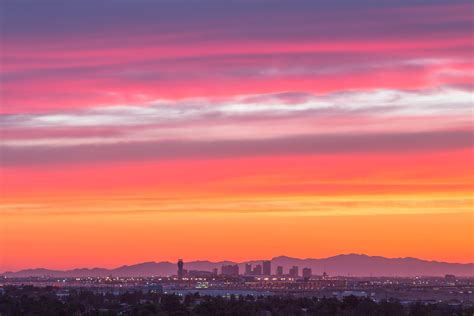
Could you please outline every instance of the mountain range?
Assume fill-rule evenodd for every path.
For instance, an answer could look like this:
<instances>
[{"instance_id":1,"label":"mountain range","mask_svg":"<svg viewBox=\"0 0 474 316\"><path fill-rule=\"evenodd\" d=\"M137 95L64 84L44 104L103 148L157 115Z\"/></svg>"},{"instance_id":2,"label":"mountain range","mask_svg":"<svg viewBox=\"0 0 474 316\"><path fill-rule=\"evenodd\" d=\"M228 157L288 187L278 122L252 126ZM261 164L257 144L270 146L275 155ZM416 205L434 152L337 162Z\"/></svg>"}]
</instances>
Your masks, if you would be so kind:
<instances>
[{"instance_id":1,"label":"mountain range","mask_svg":"<svg viewBox=\"0 0 474 316\"><path fill-rule=\"evenodd\" d=\"M283 256L271 258L273 274L278 266L282 266L286 274L291 266L297 266L301 269L305 267L311 268L313 274L321 274L325 272L332 276L443 276L447 274L453 274L457 276L474 276L474 263L453 263L429 261L413 258L388 258L377 256L369 256L361 254L344 254L331 257L318 259L302 259ZM177 267L176 263L168 262L145 262L132 265L126 265L111 269L101 268L84 268L68 270L53 270L41 268L23 270L15 272L4 272L1 276L10 277L41 277L45 276L56 277L95 277L116 276L127 277L150 276L166 276L176 274ZM246 263L254 265L261 264L262 259L238 263L230 261L213 262L209 261L193 261L184 263L185 269L190 270L211 271L215 268L220 269L222 265L233 264L238 264L242 274Z\"/></svg>"}]
</instances>

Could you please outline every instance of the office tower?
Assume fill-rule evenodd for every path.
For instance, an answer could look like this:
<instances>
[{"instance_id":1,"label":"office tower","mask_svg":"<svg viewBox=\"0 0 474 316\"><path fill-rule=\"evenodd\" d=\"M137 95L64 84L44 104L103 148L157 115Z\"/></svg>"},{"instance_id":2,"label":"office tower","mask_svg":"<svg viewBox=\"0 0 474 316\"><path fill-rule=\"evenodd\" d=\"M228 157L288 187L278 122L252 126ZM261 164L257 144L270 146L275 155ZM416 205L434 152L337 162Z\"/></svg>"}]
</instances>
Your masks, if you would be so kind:
<instances>
[{"instance_id":1,"label":"office tower","mask_svg":"<svg viewBox=\"0 0 474 316\"><path fill-rule=\"evenodd\" d=\"M239 274L239 269L238 265L223 265L221 269L221 274L223 275L234 276L238 276Z\"/></svg>"},{"instance_id":2,"label":"office tower","mask_svg":"<svg viewBox=\"0 0 474 316\"><path fill-rule=\"evenodd\" d=\"M251 275L252 273L252 265L247 263L246 265L245 263L245 275Z\"/></svg>"},{"instance_id":3,"label":"office tower","mask_svg":"<svg viewBox=\"0 0 474 316\"><path fill-rule=\"evenodd\" d=\"M283 275L283 267L281 266L277 266L276 273L277 276L282 277Z\"/></svg>"},{"instance_id":4,"label":"office tower","mask_svg":"<svg viewBox=\"0 0 474 316\"><path fill-rule=\"evenodd\" d=\"M256 265L253 270L252 273L254 275L262 275L262 266L260 265Z\"/></svg>"},{"instance_id":5,"label":"office tower","mask_svg":"<svg viewBox=\"0 0 474 316\"><path fill-rule=\"evenodd\" d=\"M178 273L177 271L178 279L181 280L183 278L184 274L184 268L183 270L184 264L182 259L179 259L177 264L178 268Z\"/></svg>"},{"instance_id":6,"label":"office tower","mask_svg":"<svg viewBox=\"0 0 474 316\"><path fill-rule=\"evenodd\" d=\"M213 270L213 274L218 275L218 268L214 268Z\"/></svg>"},{"instance_id":7,"label":"office tower","mask_svg":"<svg viewBox=\"0 0 474 316\"><path fill-rule=\"evenodd\" d=\"M271 275L271 261L270 261L266 260L268 261L264 261L262 262L263 270L263 275L269 275L267 276Z\"/></svg>"},{"instance_id":8,"label":"office tower","mask_svg":"<svg viewBox=\"0 0 474 316\"><path fill-rule=\"evenodd\" d=\"M290 268L289 272L289 276L292 277L298 277L299 272L298 271L298 266L292 266L294 267Z\"/></svg>"},{"instance_id":9,"label":"office tower","mask_svg":"<svg viewBox=\"0 0 474 316\"><path fill-rule=\"evenodd\" d=\"M307 279L311 278L312 274L312 269L310 268L303 268L302 270L302 274L303 278L307 278Z\"/></svg>"}]
</instances>

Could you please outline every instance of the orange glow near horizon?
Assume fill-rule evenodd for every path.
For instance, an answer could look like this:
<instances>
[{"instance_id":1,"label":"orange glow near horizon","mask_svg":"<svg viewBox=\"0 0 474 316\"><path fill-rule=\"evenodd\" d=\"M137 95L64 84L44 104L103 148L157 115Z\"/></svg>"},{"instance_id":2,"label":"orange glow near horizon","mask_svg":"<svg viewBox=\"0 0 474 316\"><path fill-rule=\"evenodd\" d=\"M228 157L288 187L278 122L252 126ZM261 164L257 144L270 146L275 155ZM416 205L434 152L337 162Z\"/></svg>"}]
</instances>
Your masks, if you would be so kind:
<instances>
[{"instance_id":1,"label":"orange glow near horizon","mask_svg":"<svg viewBox=\"0 0 474 316\"><path fill-rule=\"evenodd\" d=\"M260 214L206 214L140 213L136 214L81 216L81 215L10 217L1 222L7 228L6 253L15 254L14 260L3 257L3 270L15 270L34 266L61 269L80 267L116 267L120 265L151 261L175 261L183 256L186 261L197 260L229 260L242 261L254 259L266 259L281 255L300 257L325 257L345 253L360 253L390 257L411 257L452 262L473 262L472 241L463 233L473 225L473 214L469 213L356 216L267 216ZM31 247L30 235L36 236L35 247ZM44 256L45 252L55 256Z\"/></svg>"},{"instance_id":2,"label":"orange glow near horizon","mask_svg":"<svg viewBox=\"0 0 474 316\"><path fill-rule=\"evenodd\" d=\"M264 157L234 159L113 164L106 166L98 164L76 168L58 166L55 170L32 169L4 170L3 176L9 183L9 199L3 199L2 228L4 237L0 242L6 250L2 258L3 271L38 266L60 268L104 266L110 267L144 261L174 260L181 256L187 259L232 260L263 259L279 255L322 257L351 252L396 257L410 256L449 262L473 262L473 242L465 233L473 223L472 172L465 172L471 168L472 150L446 153L422 153L406 155L351 155ZM33 250L28 246L33 235L38 246ZM29 182L19 173L26 170L31 176ZM51 261L44 253L57 253ZM423 165L412 165L413 160L423 161ZM453 164L449 169L444 166L447 160ZM38 252L29 262L32 250Z\"/></svg>"}]
</instances>

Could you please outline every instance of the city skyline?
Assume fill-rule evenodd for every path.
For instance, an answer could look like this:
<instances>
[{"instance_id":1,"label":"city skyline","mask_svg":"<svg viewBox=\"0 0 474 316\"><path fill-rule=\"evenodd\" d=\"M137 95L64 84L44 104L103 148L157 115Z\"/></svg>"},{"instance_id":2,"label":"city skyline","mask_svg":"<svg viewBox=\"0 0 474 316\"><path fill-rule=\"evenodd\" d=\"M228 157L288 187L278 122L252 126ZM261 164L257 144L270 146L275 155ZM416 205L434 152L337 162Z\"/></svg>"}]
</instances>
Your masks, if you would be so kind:
<instances>
[{"instance_id":1,"label":"city skyline","mask_svg":"<svg viewBox=\"0 0 474 316\"><path fill-rule=\"evenodd\" d=\"M474 228L473 56L473 3L465 0L416 2L406 0L274 1L130 1L5 1L0 2L0 248L0 272L42 267L65 270L81 267L114 267L152 261L201 260L241 262L284 255L299 258L324 258L341 254L362 254L392 258L419 258L430 261L474 263Z\"/></svg>"},{"instance_id":2,"label":"city skyline","mask_svg":"<svg viewBox=\"0 0 474 316\"><path fill-rule=\"evenodd\" d=\"M429 277L438 277L448 275L454 275L465 278L473 276L474 263L456 263L429 261L416 258L388 258L377 256L369 256L361 254L342 254L325 258L294 258L286 256L279 256L271 258L237 262L228 260L219 261L199 260L191 260L163 261L159 262L151 261L107 268L95 266L91 268L83 267L76 267L70 270L57 270L40 267L16 271L0 271L0 277L14 278L37 277L102 277L107 276L140 277L160 276L169 277L174 275L180 282L185 276L218 275L231 277L236 276L243 276L255 278L263 276L290 277L302 277L303 269L310 269L313 276L350 277L414 277L418 276ZM263 269L265 264L268 269Z\"/></svg>"},{"instance_id":3,"label":"city skyline","mask_svg":"<svg viewBox=\"0 0 474 316\"><path fill-rule=\"evenodd\" d=\"M332 310L331 315L339 315L334 312L334 306L352 306L357 308L358 302L365 304L359 310L366 314L368 303L374 308L374 315L388 315L376 305L391 310L393 315L401 315L414 308L420 311L419 306L429 306L429 310L433 311L433 306L439 310L470 313L472 309L474 279L470 270L467 275L459 270L452 269L448 273L447 267L434 269L427 266L431 262L417 262L418 268L409 269L410 273L423 271L418 275L365 275L332 275L317 269L320 273L315 273L308 260L299 259L303 266L299 274L301 266L295 261L289 262L289 257L279 257L270 259L238 264L227 262L216 263L221 267L212 266L212 271L205 267L204 262L186 262L181 259L174 263L169 263L168 268L174 269L163 274L163 270L156 269L161 263L155 263L155 269L147 262L136 266L147 266L148 273L143 274L138 271L130 272L134 267L122 267L112 270L101 271L97 268L89 271L95 274L89 274L83 269L66 272L42 270L39 275L22 273L0 275L0 295L4 302L0 307L2 312L7 311L18 310L17 303L21 301L22 310L28 309L28 300L37 300L44 293L48 293L50 298L57 297L56 303L67 309L96 310L101 306L100 310L135 310L146 305L149 312L172 304L161 303L165 300L175 300L174 309L181 303L187 307L185 311L195 308L205 315L212 314L209 310L209 300L215 298L222 312L222 304L231 304L233 313L240 315L260 315L243 309L236 313L235 302L246 305L251 301L263 307L262 300L267 299L275 307L275 302L282 301L285 313L294 302L299 302L293 313L306 312L307 308L300 305L304 303L313 307L314 312L325 309L324 305L331 301ZM274 274L271 267L273 263L286 264L289 273L283 273L284 266L278 265ZM88 304L88 298L96 295L95 304ZM344 255L338 257L350 257L355 263L357 255ZM405 258L405 263L414 264L414 258ZM110 304L111 300L118 301L123 300L122 305ZM365 262L364 266L375 268L373 263ZM325 262L324 267L340 264ZM244 265L245 273L240 273L239 268ZM389 259L393 263L402 264L396 259ZM43 302L43 309L48 310L49 306ZM370 260L379 260L384 258L371 257ZM428 275L434 271L439 275ZM256 264L256 269L252 269L252 264ZM394 314L394 306L399 306ZM77 306L80 301L84 307ZM129 297L136 297L133 302ZM75 300L71 304L71 296ZM389 309L387 303L393 305ZM105 296L107 300L101 301Z\"/></svg>"}]
</instances>

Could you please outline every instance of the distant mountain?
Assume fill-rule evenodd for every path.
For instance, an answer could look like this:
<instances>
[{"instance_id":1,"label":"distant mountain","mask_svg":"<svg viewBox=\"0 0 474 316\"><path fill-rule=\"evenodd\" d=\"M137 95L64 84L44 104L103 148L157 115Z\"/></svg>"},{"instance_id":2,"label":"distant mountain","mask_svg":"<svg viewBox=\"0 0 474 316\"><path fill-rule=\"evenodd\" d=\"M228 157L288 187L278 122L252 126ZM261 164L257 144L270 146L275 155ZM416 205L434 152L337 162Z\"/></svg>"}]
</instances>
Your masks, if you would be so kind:
<instances>
[{"instance_id":1,"label":"distant mountain","mask_svg":"<svg viewBox=\"0 0 474 316\"><path fill-rule=\"evenodd\" d=\"M345 254L321 259L303 259L280 256L272 259L272 270L275 271L277 266L282 266L286 273L291 266L297 266L301 269L307 267L312 269L313 274L321 274L325 272L332 276L443 276L447 274L453 274L457 276L474 276L474 263L463 264L421 260L414 258L387 258L376 256L370 256L358 254ZM146 262L138 264L122 266L114 269L95 268L89 269L85 268L62 271L39 268L23 270L16 272L6 272L1 275L8 277L46 276L57 277L78 277L121 276L125 277L150 276L166 276L176 274L176 264L169 262ZM261 259L238 263L227 261L216 262L202 261L185 262L185 269L190 270L211 271L226 264L238 264L242 274L246 263L261 264Z\"/></svg>"},{"instance_id":2,"label":"distant mountain","mask_svg":"<svg viewBox=\"0 0 474 316\"><path fill-rule=\"evenodd\" d=\"M474 263L464 264L421 260L414 258L386 258L378 256L370 256L358 254L344 254L322 259L299 259L282 256L271 259L273 268L277 266L283 266L286 272L292 266L307 267L312 268L313 274L322 274L324 271L330 275L347 276L414 276L443 276L446 274L453 274L459 276L474 276Z\"/></svg>"}]
</instances>

